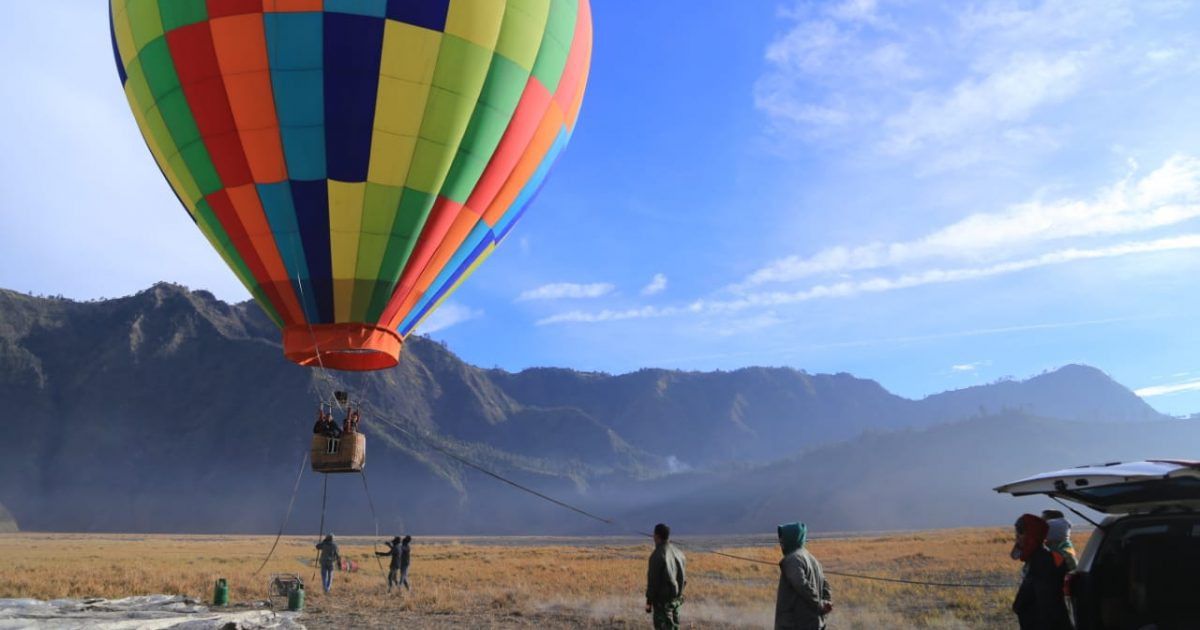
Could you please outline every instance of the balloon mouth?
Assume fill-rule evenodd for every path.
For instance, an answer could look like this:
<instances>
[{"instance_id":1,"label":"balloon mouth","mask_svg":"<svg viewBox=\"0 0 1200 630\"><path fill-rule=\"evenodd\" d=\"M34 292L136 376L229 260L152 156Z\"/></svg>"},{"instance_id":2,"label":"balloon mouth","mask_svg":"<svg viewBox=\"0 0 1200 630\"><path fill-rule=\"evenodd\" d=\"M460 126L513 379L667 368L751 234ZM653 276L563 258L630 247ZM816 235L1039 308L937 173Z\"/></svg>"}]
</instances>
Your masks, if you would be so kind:
<instances>
[{"instance_id":1,"label":"balloon mouth","mask_svg":"<svg viewBox=\"0 0 1200 630\"><path fill-rule=\"evenodd\" d=\"M356 323L336 323L332 324L297 325L285 327L283 331L283 348L286 358L299 365L351 371L367 371L391 368L399 364L399 356L403 343L402 337L393 330L368 324Z\"/></svg>"}]
</instances>

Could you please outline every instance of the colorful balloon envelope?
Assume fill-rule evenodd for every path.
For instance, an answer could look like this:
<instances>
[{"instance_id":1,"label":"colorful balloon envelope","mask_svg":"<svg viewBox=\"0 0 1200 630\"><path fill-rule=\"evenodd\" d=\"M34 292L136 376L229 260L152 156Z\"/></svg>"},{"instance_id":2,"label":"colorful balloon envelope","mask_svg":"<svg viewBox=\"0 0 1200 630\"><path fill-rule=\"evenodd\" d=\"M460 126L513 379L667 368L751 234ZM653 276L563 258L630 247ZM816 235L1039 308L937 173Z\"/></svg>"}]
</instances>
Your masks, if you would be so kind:
<instances>
[{"instance_id":1,"label":"colorful balloon envelope","mask_svg":"<svg viewBox=\"0 0 1200 630\"><path fill-rule=\"evenodd\" d=\"M404 338L494 250L525 211L572 133L582 100L591 56L592 30L589 0L110 0L110 26L119 77L146 144L191 218L283 334L284 354L296 363L352 370L382 369L396 364Z\"/></svg>"}]
</instances>

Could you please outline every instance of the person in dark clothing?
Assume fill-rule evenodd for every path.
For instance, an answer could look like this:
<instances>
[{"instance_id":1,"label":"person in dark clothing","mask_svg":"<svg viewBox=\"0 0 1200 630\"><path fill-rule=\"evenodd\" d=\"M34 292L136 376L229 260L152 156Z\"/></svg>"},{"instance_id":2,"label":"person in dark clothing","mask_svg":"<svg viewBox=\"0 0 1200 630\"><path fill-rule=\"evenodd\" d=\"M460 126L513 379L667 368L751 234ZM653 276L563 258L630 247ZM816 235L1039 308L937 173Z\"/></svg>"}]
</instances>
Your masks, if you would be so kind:
<instances>
[{"instance_id":1,"label":"person in dark clothing","mask_svg":"<svg viewBox=\"0 0 1200 630\"><path fill-rule=\"evenodd\" d=\"M344 422L343 434L351 434L357 432L357 429L360 417L360 413L357 409L353 409L348 412Z\"/></svg>"},{"instance_id":2,"label":"person in dark clothing","mask_svg":"<svg viewBox=\"0 0 1200 630\"><path fill-rule=\"evenodd\" d=\"M336 423L332 418L332 414L322 409L318 409L318 417L313 429L313 433L317 435L321 435L334 438L340 437L341 432Z\"/></svg>"},{"instance_id":3,"label":"person in dark clothing","mask_svg":"<svg viewBox=\"0 0 1200 630\"><path fill-rule=\"evenodd\" d=\"M332 576L334 569L340 567L341 563L341 559L338 547L335 542L332 534L327 534L321 543L315 545L319 552L319 556L318 560L320 565L323 588L325 593L329 593L332 585Z\"/></svg>"},{"instance_id":4,"label":"person in dark clothing","mask_svg":"<svg viewBox=\"0 0 1200 630\"><path fill-rule=\"evenodd\" d=\"M777 526L777 534L783 555L779 564L781 573L778 586L774 627L778 630L820 630L825 628L825 617L832 612L831 590L819 562L805 547L807 529L804 523L794 522Z\"/></svg>"},{"instance_id":5,"label":"person in dark clothing","mask_svg":"<svg viewBox=\"0 0 1200 630\"><path fill-rule=\"evenodd\" d=\"M679 626L679 612L686 583L685 556L676 546L669 542L671 528L659 522L654 529L655 549L649 557L646 594L646 612L651 613L655 630L677 630Z\"/></svg>"},{"instance_id":6,"label":"person in dark clothing","mask_svg":"<svg viewBox=\"0 0 1200 630\"><path fill-rule=\"evenodd\" d=\"M402 539L398 536L385 543L389 550L385 552L376 552L376 556L390 556L388 579L388 591L391 592L393 586L398 587L403 585L406 590L411 590L407 578L408 571L411 560L411 536L406 536ZM399 571L399 577L396 576Z\"/></svg>"},{"instance_id":7,"label":"person in dark clothing","mask_svg":"<svg viewBox=\"0 0 1200 630\"><path fill-rule=\"evenodd\" d=\"M1025 563L1024 575L1012 607L1022 630L1072 630L1064 599L1063 586L1066 571L1065 566L1056 560L1044 544L1049 528L1045 520L1035 515L1025 513L1015 522L1016 542L1011 553L1012 558Z\"/></svg>"}]
</instances>

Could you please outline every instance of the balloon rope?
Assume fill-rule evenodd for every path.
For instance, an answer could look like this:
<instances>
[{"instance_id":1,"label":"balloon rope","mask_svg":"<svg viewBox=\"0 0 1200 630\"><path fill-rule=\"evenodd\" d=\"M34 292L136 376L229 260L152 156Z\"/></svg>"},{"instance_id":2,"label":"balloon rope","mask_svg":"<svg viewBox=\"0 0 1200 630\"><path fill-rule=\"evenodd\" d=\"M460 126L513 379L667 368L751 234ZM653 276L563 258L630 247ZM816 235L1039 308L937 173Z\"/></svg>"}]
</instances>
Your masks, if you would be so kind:
<instances>
[{"instance_id":1,"label":"balloon rope","mask_svg":"<svg viewBox=\"0 0 1200 630\"><path fill-rule=\"evenodd\" d=\"M321 510L320 523L320 530L318 538L318 544L324 539L324 526L326 507L326 502L328 482L328 475L326 472L323 476L323 486ZM320 567L320 550L318 549L316 558L314 562L314 570ZM315 583L316 577L315 571L311 580Z\"/></svg>"},{"instance_id":2,"label":"balloon rope","mask_svg":"<svg viewBox=\"0 0 1200 630\"><path fill-rule=\"evenodd\" d=\"M532 489L473 462L439 445L429 437L403 427L397 422L377 414L373 418L424 444L450 458L511 486L554 504L623 531L641 536L652 537L649 533L639 531L622 524L614 519L602 517ZM984 583L956 583L924 581L832 571L823 571L827 574L846 578L921 586L956 588L1012 588L1012 584ZM686 549L690 548L696 551L752 563L776 566L777 562L726 553L713 548L677 545Z\"/></svg>"},{"instance_id":3,"label":"balloon rope","mask_svg":"<svg viewBox=\"0 0 1200 630\"><path fill-rule=\"evenodd\" d=\"M258 575L268 562L272 556L289 521L297 494L300 481L308 462L309 451L305 450L304 456L294 483L293 491L288 506L285 516L269 552L261 564L252 575Z\"/></svg>"},{"instance_id":4,"label":"balloon rope","mask_svg":"<svg viewBox=\"0 0 1200 630\"><path fill-rule=\"evenodd\" d=\"M375 539L373 542L373 556L378 544L377 541L379 537L379 521L367 483L365 469L360 469L360 474L372 516L375 526ZM375 556L381 575L383 572L383 568L379 556Z\"/></svg>"}]
</instances>

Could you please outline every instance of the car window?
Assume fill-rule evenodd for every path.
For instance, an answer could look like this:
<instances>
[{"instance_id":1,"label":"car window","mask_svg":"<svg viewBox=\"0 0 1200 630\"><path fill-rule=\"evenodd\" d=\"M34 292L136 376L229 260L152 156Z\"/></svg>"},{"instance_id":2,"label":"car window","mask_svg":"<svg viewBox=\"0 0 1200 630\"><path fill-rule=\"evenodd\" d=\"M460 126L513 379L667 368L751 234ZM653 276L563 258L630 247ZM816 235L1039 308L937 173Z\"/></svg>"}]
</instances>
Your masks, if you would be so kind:
<instances>
[{"instance_id":1,"label":"car window","mask_svg":"<svg viewBox=\"0 0 1200 630\"><path fill-rule=\"evenodd\" d=\"M1088 505L1103 506L1169 504L1195 501L1200 494L1200 478L1187 477L1172 479L1167 482L1160 480L1150 480L1111 485L1077 488L1062 491L1063 496L1077 500Z\"/></svg>"},{"instance_id":2,"label":"car window","mask_svg":"<svg viewBox=\"0 0 1200 630\"><path fill-rule=\"evenodd\" d=\"M1132 527L1126 530L1123 538L1127 541L1144 536L1159 536L1166 535L1169 530L1169 524L1158 524L1154 525L1148 525L1137 527Z\"/></svg>"}]
</instances>

